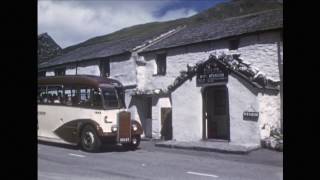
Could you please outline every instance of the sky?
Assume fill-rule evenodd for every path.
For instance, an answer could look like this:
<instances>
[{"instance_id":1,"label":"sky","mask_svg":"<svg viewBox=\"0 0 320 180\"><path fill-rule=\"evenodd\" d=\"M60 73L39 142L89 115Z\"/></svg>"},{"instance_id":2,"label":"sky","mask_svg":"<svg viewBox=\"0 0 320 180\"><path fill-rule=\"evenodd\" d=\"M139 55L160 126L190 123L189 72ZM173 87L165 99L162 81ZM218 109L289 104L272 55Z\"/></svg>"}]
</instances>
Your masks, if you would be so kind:
<instances>
[{"instance_id":1,"label":"sky","mask_svg":"<svg viewBox=\"0 0 320 180\"><path fill-rule=\"evenodd\" d=\"M46 32L63 48L82 42L93 37L108 34L129 26L157 21L167 21L194 15L219 3L227 1L228 0L38 0L38 34Z\"/></svg>"}]
</instances>

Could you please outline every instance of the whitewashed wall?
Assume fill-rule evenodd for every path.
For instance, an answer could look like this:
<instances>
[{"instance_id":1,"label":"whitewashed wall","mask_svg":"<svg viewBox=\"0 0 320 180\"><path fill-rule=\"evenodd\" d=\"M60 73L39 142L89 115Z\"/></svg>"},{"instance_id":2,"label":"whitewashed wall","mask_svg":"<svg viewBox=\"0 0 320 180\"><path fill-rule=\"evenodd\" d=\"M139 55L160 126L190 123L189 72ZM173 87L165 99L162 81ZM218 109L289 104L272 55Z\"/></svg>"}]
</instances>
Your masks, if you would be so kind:
<instances>
[{"instance_id":1,"label":"whitewashed wall","mask_svg":"<svg viewBox=\"0 0 320 180\"><path fill-rule=\"evenodd\" d=\"M272 32L265 32L267 33L262 33L258 35L252 35L243 37L240 41L239 49L235 51L241 54L241 58L255 66L269 77L273 78L275 80L280 80L279 74L278 55L278 43L280 40L280 34Z\"/></svg>"},{"instance_id":2,"label":"whitewashed wall","mask_svg":"<svg viewBox=\"0 0 320 180\"><path fill-rule=\"evenodd\" d=\"M152 127L152 136L153 138L158 139L161 137L161 124L160 124L161 122L159 117L160 111L159 104L158 102L159 98L155 97L153 97L152 100L152 123L151 121Z\"/></svg>"},{"instance_id":3,"label":"whitewashed wall","mask_svg":"<svg viewBox=\"0 0 320 180\"><path fill-rule=\"evenodd\" d=\"M243 111L255 112L259 112L259 102L258 104L257 94L256 94L248 89L251 85L247 84L247 87L243 84L247 83L235 78L233 75L229 75L229 80L227 84L229 97L229 104L230 126L230 135L231 143L238 144L244 144L259 145L260 143L259 121L249 121L243 120Z\"/></svg>"},{"instance_id":4,"label":"whitewashed wall","mask_svg":"<svg viewBox=\"0 0 320 180\"><path fill-rule=\"evenodd\" d=\"M228 85L230 98L230 109L231 141L235 143L248 143L259 144L260 139L268 135L268 130L259 134L259 126L261 130L261 122L267 121L273 124L280 121L277 115L265 116L267 113L276 111L280 113L280 110L271 109L263 104L274 102L269 99L280 99L280 97L268 96L270 97L261 96L258 100L256 95L255 95L236 79L230 76L230 81ZM155 76L156 65L155 61L156 53L143 54L141 58L145 60L146 64L137 68L138 86L141 89L163 89L170 85L180 73L179 72L187 69L187 64L192 65L200 61L206 60L210 53L228 51L229 44L227 40L220 40L220 41L170 49L166 51L167 55L167 70L165 76ZM190 82L186 82L180 87L172 93L172 107L173 115L172 119L173 125L173 138L181 141L188 140L198 140L202 138L202 97L199 89L195 88L195 81ZM239 49L230 52L240 53L243 60L250 63L268 76L275 80L279 80L278 51L277 44L280 40L280 33L276 31L263 33L247 36L243 36L240 40ZM262 112L261 118L256 122L245 121L242 119L243 111L250 110L250 108ZM153 107L153 114L159 114L159 108ZM193 96L190 103L185 103L189 97L189 94ZM193 119L191 123L185 120L186 116ZM158 127L153 127L154 133L158 133ZM193 126L196 130L190 133ZM186 130L189 134L185 133L185 128L190 130ZM192 107L192 111L187 111ZM280 52L281 57L282 59L282 52ZM258 104L262 104L260 108ZM152 124L157 126L157 123ZM267 117L271 118L269 121Z\"/></svg>"},{"instance_id":5,"label":"whitewashed wall","mask_svg":"<svg viewBox=\"0 0 320 180\"><path fill-rule=\"evenodd\" d=\"M185 82L182 86L172 93L172 107L173 139L180 141L198 141L202 139L202 126L203 128L202 119L202 96L201 87L196 87L195 77L193 80ZM231 143L238 144L259 145L260 143L259 121L256 122L252 121L243 121L243 111L259 111L259 103L256 95L252 92L237 79L232 76L229 76L229 81L227 85L228 89L229 99L230 125L230 135Z\"/></svg>"},{"instance_id":6,"label":"whitewashed wall","mask_svg":"<svg viewBox=\"0 0 320 180\"><path fill-rule=\"evenodd\" d=\"M212 42L183 47L173 48L166 51L167 55L167 71L165 76L155 76L156 68L155 58L157 52L154 53L142 54L143 58L146 62L146 66L137 68L139 81L138 82L138 87L145 89L150 89L165 88L174 81L174 79L178 76L180 71L187 69L187 64L194 64L202 60L206 60L211 53L228 51L229 45L227 40L221 40ZM241 53L241 58L245 61L251 63L268 76L276 80L279 80L279 75L277 43L280 41L280 33L276 31L274 32L269 32L257 34L255 35L245 36L240 39L239 49L230 51L236 53Z\"/></svg>"},{"instance_id":7,"label":"whitewashed wall","mask_svg":"<svg viewBox=\"0 0 320 180\"><path fill-rule=\"evenodd\" d=\"M147 75L146 73L147 69L146 71L147 66L143 65L138 65L136 66L137 72L137 88L139 89L143 89L145 84L146 84L146 79L147 79L146 75ZM142 56L141 58L143 58Z\"/></svg>"},{"instance_id":8,"label":"whitewashed wall","mask_svg":"<svg viewBox=\"0 0 320 180\"><path fill-rule=\"evenodd\" d=\"M75 75L76 73L76 66L74 65L68 65L67 67L66 65L66 70L65 74L68 75Z\"/></svg>"},{"instance_id":9,"label":"whitewashed wall","mask_svg":"<svg viewBox=\"0 0 320 180\"><path fill-rule=\"evenodd\" d=\"M152 137L156 139L160 138L161 136L161 108L171 108L171 102L169 97L153 97L152 102Z\"/></svg>"},{"instance_id":10,"label":"whitewashed wall","mask_svg":"<svg viewBox=\"0 0 320 180\"><path fill-rule=\"evenodd\" d=\"M118 80L125 86L136 85L137 80L136 79L136 66L133 58L130 57L130 55L123 55L121 56L117 56L110 58L110 77Z\"/></svg>"},{"instance_id":11,"label":"whitewashed wall","mask_svg":"<svg viewBox=\"0 0 320 180\"><path fill-rule=\"evenodd\" d=\"M172 102L172 121L173 135L173 139L179 141L198 141L202 139L202 99L201 88L196 86L196 80L194 77L191 81L187 81L175 91L171 94Z\"/></svg>"},{"instance_id":12,"label":"whitewashed wall","mask_svg":"<svg viewBox=\"0 0 320 180\"><path fill-rule=\"evenodd\" d=\"M130 54L125 54L127 55L123 55L115 56L110 58L110 78L113 78L120 81L124 86L131 86L136 85L137 80L136 75L136 66L134 60L130 56ZM67 65L66 68L66 75L75 75L76 73L80 75L93 75L100 76L101 74L99 64L100 66L100 62L97 60L93 61L88 61L79 63L77 69L75 65ZM54 75L54 72L49 72L45 73L47 74L46 76L50 75Z\"/></svg>"},{"instance_id":13,"label":"whitewashed wall","mask_svg":"<svg viewBox=\"0 0 320 180\"><path fill-rule=\"evenodd\" d=\"M146 118L146 109L147 109L144 97L140 96L133 96L130 100L130 102L128 106L130 112L132 112L132 118L140 122L144 131L142 135L142 137L147 137L151 138L152 136L152 124L151 120ZM129 99L128 97L127 99Z\"/></svg>"},{"instance_id":14,"label":"whitewashed wall","mask_svg":"<svg viewBox=\"0 0 320 180\"><path fill-rule=\"evenodd\" d=\"M54 76L55 74L55 72L53 71L46 71L45 77L46 76Z\"/></svg>"},{"instance_id":15,"label":"whitewashed wall","mask_svg":"<svg viewBox=\"0 0 320 180\"><path fill-rule=\"evenodd\" d=\"M192 47L194 49L199 49L200 52L188 52L188 48L184 47L172 49L167 52L167 70L165 76L159 76L155 75L156 64L155 60L156 54L153 53L145 55L144 58L146 62L145 68L138 68L138 74L142 77L144 76L144 79L140 80L138 86L144 89L158 89L165 88L174 81L174 79L178 76L180 71L187 69L187 64L193 64L208 57L208 54L203 52L210 47L207 43L206 45L200 45ZM143 70L145 72L139 72L139 71Z\"/></svg>"},{"instance_id":16,"label":"whitewashed wall","mask_svg":"<svg viewBox=\"0 0 320 180\"><path fill-rule=\"evenodd\" d=\"M89 61L91 62L87 62L79 63L77 69L77 74L80 75L91 75L100 76L100 74L99 61Z\"/></svg>"},{"instance_id":17,"label":"whitewashed wall","mask_svg":"<svg viewBox=\"0 0 320 180\"><path fill-rule=\"evenodd\" d=\"M263 93L259 93L258 97L259 101L260 111L259 123L261 136L261 139L263 139L270 136L270 132L272 128L280 128L280 116L281 118L280 109L280 94L276 95L272 95Z\"/></svg>"}]
</instances>

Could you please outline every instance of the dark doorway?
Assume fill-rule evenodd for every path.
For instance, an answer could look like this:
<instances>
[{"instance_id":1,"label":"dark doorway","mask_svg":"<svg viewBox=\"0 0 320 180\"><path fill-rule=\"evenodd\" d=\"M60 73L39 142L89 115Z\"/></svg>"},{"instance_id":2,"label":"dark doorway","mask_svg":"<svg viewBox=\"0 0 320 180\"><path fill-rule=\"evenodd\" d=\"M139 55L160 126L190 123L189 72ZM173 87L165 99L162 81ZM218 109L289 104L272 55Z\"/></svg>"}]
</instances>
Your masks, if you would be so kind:
<instances>
[{"instance_id":1,"label":"dark doorway","mask_svg":"<svg viewBox=\"0 0 320 180\"><path fill-rule=\"evenodd\" d=\"M219 139L230 140L230 126L229 113L229 109L228 90L226 86L210 86L212 87L207 87L205 88L203 93L204 121L203 120L204 125L203 128L204 132L207 132L207 136L203 135L208 139Z\"/></svg>"},{"instance_id":2,"label":"dark doorway","mask_svg":"<svg viewBox=\"0 0 320 180\"><path fill-rule=\"evenodd\" d=\"M167 140L171 140L172 138L172 109L170 108L161 108L161 135L162 139Z\"/></svg>"},{"instance_id":3,"label":"dark doorway","mask_svg":"<svg viewBox=\"0 0 320 180\"><path fill-rule=\"evenodd\" d=\"M152 136L152 97L145 97L145 101L143 102L145 102L144 106L145 112L145 126L146 126L144 130L145 132L145 136L151 138Z\"/></svg>"}]
</instances>

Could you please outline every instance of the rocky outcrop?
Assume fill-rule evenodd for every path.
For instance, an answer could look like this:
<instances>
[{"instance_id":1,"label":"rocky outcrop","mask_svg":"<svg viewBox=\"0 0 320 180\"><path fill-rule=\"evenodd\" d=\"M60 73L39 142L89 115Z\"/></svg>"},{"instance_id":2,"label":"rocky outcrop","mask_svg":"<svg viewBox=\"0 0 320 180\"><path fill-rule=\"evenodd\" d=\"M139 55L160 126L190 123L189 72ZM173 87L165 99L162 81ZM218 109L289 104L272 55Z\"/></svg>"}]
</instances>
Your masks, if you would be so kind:
<instances>
[{"instance_id":1,"label":"rocky outcrop","mask_svg":"<svg viewBox=\"0 0 320 180\"><path fill-rule=\"evenodd\" d=\"M46 33L45 33L38 35L38 64L47 61L52 58L54 57L62 54L62 50L60 46Z\"/></svg>"},{"instance_id":2,"label":"rocky outcrop","mask_svg":"<svg viewBox=\"0 0 320 180\"><path fill-rule=\"evenodd\" d=\"M261 143L262 147L279 151L283 152L283 135L280 130L279 128L272 128L270 135L270 137L268 137L262 140Z\"/></svg>"}]
</instances>

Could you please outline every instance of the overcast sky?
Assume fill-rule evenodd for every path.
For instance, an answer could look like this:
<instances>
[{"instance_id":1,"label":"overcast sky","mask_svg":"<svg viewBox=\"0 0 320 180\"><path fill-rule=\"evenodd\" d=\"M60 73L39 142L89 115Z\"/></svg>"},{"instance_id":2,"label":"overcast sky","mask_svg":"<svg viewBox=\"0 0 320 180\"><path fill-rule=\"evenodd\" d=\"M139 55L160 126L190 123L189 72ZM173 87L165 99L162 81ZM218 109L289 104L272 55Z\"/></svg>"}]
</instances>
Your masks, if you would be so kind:
<instances>
[{"instance_id":1,"label":"overcast sky","mask_svg":"<svg viewBox=\"0 0 320 180\"><path fill-rule=\"evenodd\" d=\"M211 7L218 3L226 1L224 0L119 0L115 1L111 0L54 0L38 0L38 34L46 32L63 48L79 43L96 36L108 34L126 27L132 26L133 25L156 21L164 21L191 16L203 10Z\"/></svg>"}]
</instances>

